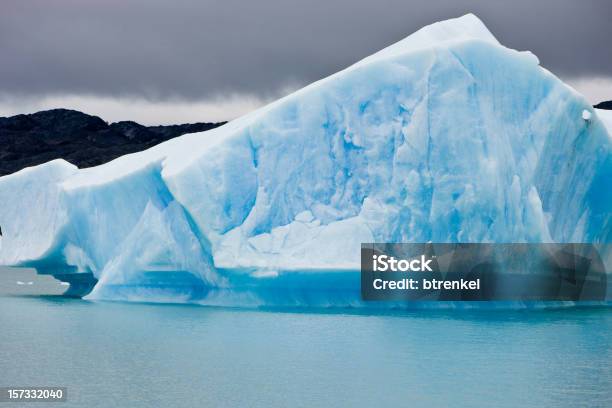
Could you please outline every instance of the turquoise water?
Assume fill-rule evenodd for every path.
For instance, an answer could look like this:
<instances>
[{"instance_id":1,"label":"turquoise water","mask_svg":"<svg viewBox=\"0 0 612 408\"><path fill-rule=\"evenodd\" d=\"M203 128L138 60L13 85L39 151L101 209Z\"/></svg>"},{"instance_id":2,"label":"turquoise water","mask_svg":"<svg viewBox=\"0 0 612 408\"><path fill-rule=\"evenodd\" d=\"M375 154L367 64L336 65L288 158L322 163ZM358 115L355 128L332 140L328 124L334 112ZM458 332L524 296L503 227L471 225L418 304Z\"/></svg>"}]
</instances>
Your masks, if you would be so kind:
<instances>
[{"instance_id":1,"label":"turquoise water","mask_svg":"<svg viewBox=\"0 0 612 408\"><path fill-rule=\"evenodd\" d=\"M66 386L69 400L62 407L189 407L250 406L259 407L384 406L441 407L450 406L515 407L539 407L612 406L612 308L504 311L425 311L361 314L356 311L257 311L193 306L92 302L56 296L67 289L49 276L38 276L32 271L2 269L0 275L0 386Z\"/></svg>"},{"instance_id":2,"label":"turquoise water","mask_svg":"<svg viewBox=\"0 0 612 408\"><path fill-rule=\"evenodd\" d=\"M0 295L0 386L67 386L69 402L53 405L65 407L189 407L250 406L254 407L395 406L428 407L463 406L480 407L612 407L612 309L599 308L576 310L530 311L424 311L384 315L365 315L346 313L298 313L290 311L252 311L189 306L93 302L52 296Z\"/></svg>"}]
</instances>

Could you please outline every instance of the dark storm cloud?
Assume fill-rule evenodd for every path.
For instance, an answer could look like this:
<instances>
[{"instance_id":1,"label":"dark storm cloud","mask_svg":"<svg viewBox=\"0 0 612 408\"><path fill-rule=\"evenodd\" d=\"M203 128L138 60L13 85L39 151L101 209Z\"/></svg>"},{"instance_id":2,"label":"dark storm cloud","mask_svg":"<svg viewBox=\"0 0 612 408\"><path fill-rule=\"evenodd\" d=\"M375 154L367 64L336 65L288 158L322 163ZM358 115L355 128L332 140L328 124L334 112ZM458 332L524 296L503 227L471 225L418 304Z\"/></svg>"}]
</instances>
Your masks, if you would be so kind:
<instances>
[{"instance_id":1,"label":"dark storm cloud","mask_svg":"<svg viewBox=\"0 0 612 408\"><path fill-rule=\"evenodd\" d=\"M433 1L379 0L375 1L335 0L191 1L151 1L5 0L0 3L0 93L28 95L84 93L105 96L136 96L154 99L172 97L199 99L232 92L251 93L265 97L292 83L304 84L330 74L404 37L424 25L470 12L477 14L502 43L513 48L531 50L540 57L542 65L562 76L612 76L612 52L609 44L612 37L612 1Z\"/></svg>"}]
</instances>

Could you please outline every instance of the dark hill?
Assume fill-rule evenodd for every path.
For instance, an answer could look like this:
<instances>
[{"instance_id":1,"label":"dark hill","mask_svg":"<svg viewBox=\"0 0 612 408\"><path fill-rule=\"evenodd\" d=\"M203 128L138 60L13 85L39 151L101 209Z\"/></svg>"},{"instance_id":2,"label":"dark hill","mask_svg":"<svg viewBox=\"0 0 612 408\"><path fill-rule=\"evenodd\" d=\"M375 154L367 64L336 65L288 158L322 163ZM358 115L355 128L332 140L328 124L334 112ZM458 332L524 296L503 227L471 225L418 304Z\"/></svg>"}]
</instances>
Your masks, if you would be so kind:
<instances>
[{"instance_id":1,"label":"dark hill","mask_svg":"<svg viewBox=\"0 0 612 408\"><path fill-rule=\"evenodd\" d=\"M162 126L144 126L134 122L126 121L109 124L98 117L67 109L55 109L31 114L8 117L0 117L0 176L12 173L26 167L37 165L58 158L65 159L81 168L95 166L109 161L126 154L144 150L169 139L185 134L209 130L226 123L199 123Z\"/></svg>"},{"instance_id":2,"label":"dark hill","mask_svg":"<svg viewBox=\"0 0 612 408\"><path fill-rule=\"evenodd\" d=\"M594 108L608 110L612 110L612 100L610 101L605 101L601 102L596 105L594 105Z\"/></svg>"}]
</instances>

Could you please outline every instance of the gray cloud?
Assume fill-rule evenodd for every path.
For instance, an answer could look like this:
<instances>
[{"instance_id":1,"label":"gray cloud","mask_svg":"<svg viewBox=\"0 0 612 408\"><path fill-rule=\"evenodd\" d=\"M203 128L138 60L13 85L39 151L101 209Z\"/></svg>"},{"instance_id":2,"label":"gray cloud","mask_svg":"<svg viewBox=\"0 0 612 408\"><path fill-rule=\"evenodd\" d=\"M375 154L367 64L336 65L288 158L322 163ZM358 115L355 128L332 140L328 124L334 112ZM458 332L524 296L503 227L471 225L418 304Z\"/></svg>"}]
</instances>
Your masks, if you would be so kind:
<instances>
[{"instance_id":1,"label":"gray cloud","mask_svg":"<svg viewBox=\"0 0 612 408\"><path fill-rule=\"evenodd\" d=\"M5 0L0 5L0 93L30 97L44 95L79 94L121 98L137 97L156 101L168 99L201 100L231 93L250 94L265 99L294 84L305 84L330 74L404 37L426 24L472 12L478 15L503 44L516 49L529 49L539 56L543 66L563 77L612 77L612 55L609 44L612 37L612 2L591 0L489 1L380 0L374 1L334 0L185 1L129 0L80 1L76 0Z\"/></svg>"}]
</instances>

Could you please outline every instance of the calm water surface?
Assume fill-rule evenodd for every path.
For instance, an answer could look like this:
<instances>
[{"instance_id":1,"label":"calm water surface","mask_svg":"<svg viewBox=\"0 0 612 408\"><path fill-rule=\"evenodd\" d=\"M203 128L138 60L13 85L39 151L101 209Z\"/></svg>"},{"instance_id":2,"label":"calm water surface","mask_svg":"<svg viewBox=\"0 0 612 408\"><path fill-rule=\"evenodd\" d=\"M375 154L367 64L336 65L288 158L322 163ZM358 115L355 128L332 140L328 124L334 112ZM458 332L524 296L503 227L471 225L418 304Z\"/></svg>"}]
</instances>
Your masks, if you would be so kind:
<instances>
[{"instance_id":1,"label":"calm water surface","mask_svg":"<svg viewBox=\"0 0 612 408\"><path fill-rule=\"evenodd\" d=\"M365 315L346 313L300 313L289 311L251 311L188 306L91 302L37 294L39 285L58 285L51 281L20 285L6 278L0 287L0 386L67 386L69 402L51 405L58 407L208 407L241 406L261 407L388 406L433 407L459 406L482 407L612 407L612 309L537 311L445 312L425 311L384 315Z\"/></svg>"}]
</instances>

